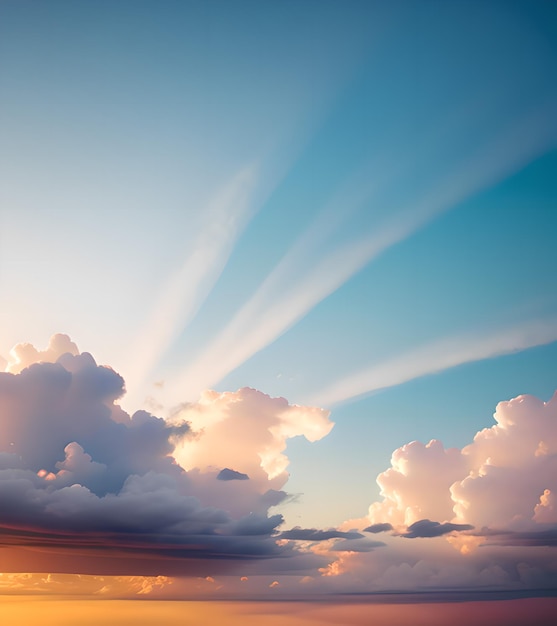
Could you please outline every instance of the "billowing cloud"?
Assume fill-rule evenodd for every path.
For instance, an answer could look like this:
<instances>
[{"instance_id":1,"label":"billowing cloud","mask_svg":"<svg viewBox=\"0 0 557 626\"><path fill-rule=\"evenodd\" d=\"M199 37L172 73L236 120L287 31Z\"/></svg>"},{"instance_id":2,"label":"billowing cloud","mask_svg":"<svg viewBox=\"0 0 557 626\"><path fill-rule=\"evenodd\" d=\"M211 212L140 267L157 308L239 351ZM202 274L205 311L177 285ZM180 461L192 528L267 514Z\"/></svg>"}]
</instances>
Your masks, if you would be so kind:
<instances>
[{"instance_id":1,"label":"billowing cloud","mask_svg":"<svg viewBox=\"0 0 557 626\"><path fill-rule=\"evenodd\" d=\"M286 446L286 440L292 437L303 436L310 441L317 441L329 433L333 426L329 419L329 411L320 408L291 405L283 398L271 398L262 392L249 388L243 388L236 392L205 391L198 403L188 403L179 407L173 414L173 420L182 423L186 418L194 430L202 431L203 436L190 438L183 442L184 448L180 450L185 464L198 466L215 464L212 460L232 459L226 466L242 470L254 465L254 476L247 472L251 478L262 472L270 480L282 475L288 464L288 460L282 453ZM230 438L226 439L221 435L225 429ZM228 445L232 440L236 445Z\"/></svg>"},{"instance_id":2,"label":"billowing cloud","mask_svg":"<svg viewBox=\"0 0 557 626\"><path fill-rule=\"evenodd\" d=\"M333 428L326 410L295 405L250 388L222 393L207 390L197 402L179 405L166 420L141 410L130 416L117 404L125 390L123 377L108 367L98 365L90 354L78 352L68 337L60 336L43 353L31 347L20 351L25 368L0 374L0 554L5 572L36 572L28 579L35 589L54 589L58 577L48 578L38 572L91 574L95 593L107 596L166 593L166 588L204 595L233 593L241 587L256 595L275 594L282 598L341 593L421 592L431 594L465 590L467 597L496 590L541 594L557 588L554 550L557 539L556 513L557 395L547 403L526 395L497 405L494 425L479 432L467 447L446 449L440 441L407 443L393 453L391 467L378 477L383 499L371 505L368 518L329 529L295 527L281 531L283 516L269 509L287 499L288 459L284 452L290 437L302 436L317 442ZM363 533L384 533L379 542ZM24 579L7 578L16 585ZM30 364L31 354L41 362Z\"/></svg>"},{"instance_id":3,"label":"billowing cloud","mask_svg":"<svg viewBox=\"0 0 557 626\"><path fill-rule=\"evenodd\" d=\"M377 477L383 500L371 504L368 516L361 520L348 520L340 529L361 528L363 532L384 533L385 548L379 550L358 549L358 540L338 542L329 548L329 554L339 551L338 557L320 570L321 577L311 584L321 590L366 593L417 592L445 597L453 591L463 599L482 596L495 590L536 595L552 594L557 587L556 559L557 529L555 514L557 439L557 394L547 402L525 395L497 405L494 425L477 433L472 443L461 449L444 447L440 441L433 440L426 444L414 441L399 448L392 454L391 467Z\"/></svg>"},{"instance_id":4,"label":"billowing cloud","mask_svg":"<svg viewBox=\"0 0 557 626\"><path fill-rule=\"evenodd\" d=\"M129 416L116 402L124 393L124 379L109 367L99 366L89 353L81 353L66 335L56 335L43 353L28 344L16 347L11 368L14 372L0 373L0 539L4 570L39 571L45 562L36 552L50 554L49 571L95 573L142 574L189 573L198 569L225 568L235 562L294 553L291 546L278 546L275 536L283 516L267 512L287 496L281 489L286 481L286 439L299 434L316 441L331 429L327 411L290 405L282 398L272 398L252 389L226 394L208 393L199 403L183 406L170 422L140 410ZM29 552L21 548L36 551L29 564ZM186 420L191 415L195 428Z\"/></svg>"},{"instance_id":5,"label":"billowing cloud","mask_svg":"<svg viewBox=\"0 0 557 626\"><path fill-rule=\"evenodd\" d=\"M65 334L57 333L51 337L47 349L43 351L37 350L31 343L18 343L10 352L10 357L5 368L7 372L17 373L32 364L40 362L54 362L61 356L67 353L76 356L79 352L75 343L71 341L70 337Z\"/></svg>"},{"instance_id":6,"label":"billowing cloud","mask_svg":"<svg viewBox=\"0 0 557 626\"><path fill-rule=\"evenodd\" d=\"M391 467L377 478L384 499L371 505L369 515L373 529L382 524L391 524L407 537L436 536L450 531L476 528L478 534L504 533L505 542L529 540L534 545L534 539L519 532L540 533L540 545L547 541L546 535L557 522L555 511L555 495L557 491L557 394L547 402L525 395L498 404L494 417L496 424L477 433L472 443L461 449L445 449L440 441L432 440L426 445L415 441L396 450L392 456ZM430 518L441 522L429 522Z\"/></svg>"},{"instance_id":7,"label":"billowing cloud","mask_svg":"<svg viewBox=\"0 0 557 626\"><path fill-rule=\"evenodd\" d=\"M378 476L377 480L384 498L381 502L372 504L369 514L372 524L388 523L395 527L405 527L421 519L428 518L440 520L448 520L454 517L450 488L453 483L467 474L467 467L460 451L456 448L445 449L440 441L433 440L426 444L415 441L398 448L392 455L390 468Z\"/></svg>"},{"instance_id":8,"label":"billowing cloud","mask_svg":"<svg viewBox=\"0 0 557 626\"><path fill-rule=\"evenodd\" d=\"M550 401L544 402L532 396L524 395L509 401L499 403L494 415L496 425L478 432L472 443L461 450L469 468L468 475L453 484L450 491L457 519L480 526L505 527L519 530L532 529L541 522L556 522L552 508L553 494L557 493L557 393Z\"/></svg>"}]
</instances>

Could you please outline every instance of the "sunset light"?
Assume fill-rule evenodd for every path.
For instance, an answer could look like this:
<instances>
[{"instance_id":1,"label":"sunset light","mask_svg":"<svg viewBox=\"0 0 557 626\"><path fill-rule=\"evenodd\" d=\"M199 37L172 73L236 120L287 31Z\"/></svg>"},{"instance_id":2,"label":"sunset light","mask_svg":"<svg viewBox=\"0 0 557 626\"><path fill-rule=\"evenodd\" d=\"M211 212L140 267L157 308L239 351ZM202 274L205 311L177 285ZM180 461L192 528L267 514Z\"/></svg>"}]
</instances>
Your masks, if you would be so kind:
<instances>
[{"instance_id":1,"label":"sunset light","mask_svg":"<svg viewBox=\"0 0 557 626\"><path fill-rule=\"evenodd\" d=\"M557 4L548 0L1 0L0 5L0 544L0 624L46 625L405 626L550 626L557 615L557 86Z\"/></svg>"}]
</instances>

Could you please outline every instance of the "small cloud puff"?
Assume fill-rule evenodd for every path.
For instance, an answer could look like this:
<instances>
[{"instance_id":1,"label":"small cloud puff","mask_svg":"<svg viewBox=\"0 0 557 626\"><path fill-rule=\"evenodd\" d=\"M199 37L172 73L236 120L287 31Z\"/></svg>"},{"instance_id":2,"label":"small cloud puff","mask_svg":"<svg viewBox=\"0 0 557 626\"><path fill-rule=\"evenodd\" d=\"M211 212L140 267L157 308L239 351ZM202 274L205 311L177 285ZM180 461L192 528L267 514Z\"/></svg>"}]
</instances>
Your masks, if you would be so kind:
<instances>
[{"instance_id":1,"label":"small cloud puff","mask_svg":"<svg viewBox=\"0 0 557 626\"><path fill-rule=\"evenodd\" d=\"M410 525L402 536L408 538L428 538L437 537L451 533L471 530L475 527L469 524L441 523L435 521L431 521L427 519L422 519Z\"/></svg>"},{"instance_id":2,"label":"small cloud puff","mask_svg":"<svg viewBox=\"0 0 557 626\"><path fill-rule=\"evenodd\" d=\"M34 363L45 362L56 362L58 358L65 354L78 355L79 351L75 343L71 341L70 337L65 334L58 333L51 337L47 349L43 351L39 351L31 343L18 343L10 352L10 357L5 370L12 373L18 373L27 367Z\"/></svg>"},{"instance_id":3,"label":"small cloud puff","mask_svg":"<svg viewBox=\"0 0 557 626\"><path fill-rule=\"evenodd\" d=\"M217 480L225 481L240 480L249 480L249 476L247 474L236 471L228 468L224 468L216 476Z\"/></svg>"},{"instance_id":4,"label":"small cloud puff","mask_svg":"<svg viewBox=\"0 0 557 626\"><path fill-rule=\"evenodd\" d=\"M334 529L324 530L318 530L314 528L308 529L304 529L299 527L295 527L291 529L281 532L279 536L280 539L284 539L315 542L324 541L340 538L343 539L357 539L364 538L362 534L354 531L350 532L345 532Z\"/></svg>"},{"instance_id":5,"label":"small cloud puff","mask_svg":"<svg viewBox=\"0 0 557 626\"><path fill-rule=\"evenodd\" d=\"M393 526L389 523L376 523L364 528L364 532L375 533L373 534L391 531L393 530Z\"/></svg>"}]
</instances>

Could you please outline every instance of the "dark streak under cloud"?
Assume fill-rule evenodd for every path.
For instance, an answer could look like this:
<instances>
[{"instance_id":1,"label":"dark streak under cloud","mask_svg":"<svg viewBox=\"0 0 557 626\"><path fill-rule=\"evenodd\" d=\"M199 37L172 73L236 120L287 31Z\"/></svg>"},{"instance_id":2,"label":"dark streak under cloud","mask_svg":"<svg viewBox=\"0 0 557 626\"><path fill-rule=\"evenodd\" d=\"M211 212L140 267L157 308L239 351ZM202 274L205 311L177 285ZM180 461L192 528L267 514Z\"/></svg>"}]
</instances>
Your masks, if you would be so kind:
<instances>
[{"instance_id":1,"label":"dark streak under cloud","mask_svg":"<svg viewBox=\"0 0 557 626\"><path fill-rule=\"evenodd\" d=\"M408 538L430 538L437 537L454 532L459 532L473 530L473 526L469 524L441 523L427 519L423 519L415 522L408 527L406 532L400 535L403 537Z\"/></svg>"},{"instance_id":2,"label":"dark streak under cloud","mask_svg":"<svg viewBox=\"0 0 557 626\"><path fill-rule=\"evenodd\" d=\"M216 476L217 480L225 481L238 480L249 480L249 476L247 474L236 471L228 468L225 468L220 471L218 475Z\"/></svg>"},{"instance_id":3,"label":"dark streak under cloud","mask_svg":"<svg viewBox=\"0 0 557 626\"><path fill-rule=\"evenodd\" d=\"M484 546L495 545L503 546L546 547L557 547L557 525L548 525L544 528L539 530L521 531L503 531L488 529L482 529L481 536L487 537Z\"/></svg>"},{"instance_id":4,"label":"dark streak under cloud","mask_svg":"<svg viewBox=\"0 0 557 626\"><path fill-rule=\"evenodd\" d=\"M304 529L299 527L295 527L291 529L284 531L277 536L277 538L282 539L316 542L339 538L342 539L359 539L364 537L361 533L353 531L347 532L339 531L335 529L325 530L319 530L314 528L308 529Z\"/></svg>"},{"instance_id":5,"label":"dark streak under cloud","mask_svg":"<svg viewBox=\"0 0 557 626\"><path fill-rule=\"evenodd\" d=\"M376 523L364 528L364 532L374 533L374 534L391 531L393 530L393 526L389 523Z\"/></svg>"},{"instance_id":6,"label":"dark streak under cloud","mask_svg":"<svg viewBox=\"0 0 557 626\"><path fill-rule=\"evenodd\" d=\"M264 494L253 493L254 509L253 513L231 516L226 501L235 496L227 490L220 507L206 506L190 493L208 488L198 472L186 472L172 457L175 444L191 433L188 422L171 424L142 410L129 416L114 401L124 393L124 382L121 376L108 367L98 366L91 355L65 353L54 363L34 363L18 374L0 373L0 547L13 551L17 547L49 552L55 562L63 553L66 561L79 553L83 560L71 571L87 571L86 559L114 560L117 554L126 558L116 569L134 573L166 573L170 562L174 573L181 571L179 561L226 560L240 561L294 555L293 548L276 544L276 529L282 522L282 515L267 515L268 508L284 499L285 492L270 489ZM217 476L220 481L247 482L247 475L225 467ZM146 560L151 563L145 572L137 564Z\"/></svg>"}]
</instances>

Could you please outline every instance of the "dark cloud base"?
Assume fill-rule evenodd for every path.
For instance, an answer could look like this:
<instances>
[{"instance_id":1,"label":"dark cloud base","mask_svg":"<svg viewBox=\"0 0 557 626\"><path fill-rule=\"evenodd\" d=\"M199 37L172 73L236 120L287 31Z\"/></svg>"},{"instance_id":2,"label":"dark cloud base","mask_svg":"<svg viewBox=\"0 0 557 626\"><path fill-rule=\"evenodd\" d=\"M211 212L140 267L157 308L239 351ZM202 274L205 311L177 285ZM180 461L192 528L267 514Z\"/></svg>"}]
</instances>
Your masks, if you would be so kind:
<instances>
[{"instance_id":1,"label":"dark cloud base","mask_svg":"<svg viewBox=\"0 0 557 626\"><path fill-rule=\"evenodd\" d=\"M226 488L223 498L232 498L235 483L249 483L247 474L223 467L198 487L199 473L189 473L177 464L172 455L176 443L190 436L191 430L187 422L171 424L145 411L128 415L115 402L124 392L124 379L110 368L98 366L90 354L63 353L56 362L33 363L18 374L0 373L0 546L11 553L3 571L39 571L44 560L38 556L49 554L47 570L89 573L109 572L153 574L186 574L197 568L197 572L229 570L232 563L293 555L292 547L279 547L275 539L276 529L283 521L281 515L267 515L267 510L283 492L254 493L252 499L255 512L233 517L228 511L224 499L222 508L204 505L190 493L209 489ZM212 561L211 569L199 566L202 561Z\"/></svg>"}]
</instances>

